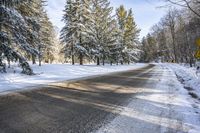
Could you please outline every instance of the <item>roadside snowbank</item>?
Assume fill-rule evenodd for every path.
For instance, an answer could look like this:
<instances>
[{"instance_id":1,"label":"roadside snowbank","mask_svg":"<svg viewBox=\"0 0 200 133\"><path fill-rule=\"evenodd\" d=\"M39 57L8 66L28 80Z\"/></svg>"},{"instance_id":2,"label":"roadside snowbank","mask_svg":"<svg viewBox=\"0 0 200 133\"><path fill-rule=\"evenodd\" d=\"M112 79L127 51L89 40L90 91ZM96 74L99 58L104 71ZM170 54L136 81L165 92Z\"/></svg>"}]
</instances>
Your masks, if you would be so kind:
<instances>
[{"instance_id":1,"label":"roadside snowbank","mask_svg":"<svg viewBox=\"0 0 200 133\"><path fill-rule=\"evenodd\" d=\"M196 74L196 70L193 66L192 68L188 66L182 66L178 64L166 64L166 66L167 66L173 70L176 74L180 81L183 83L184 87L188 89L191 94L194 94L198 96L199 99L200 97L200 76L199 78Z\"/></svg>"},{"instance_id":2,"label":"roadside snowbank","mask_svg":"<svg viewBox=\"0 0 200 133\"><path fill-rule=\"evenodd\" d=\"M143 132L154 133L158 132L163 133L169 132L198 133L200 129L200 124L199 115L200 111L199 107L194 108L193 106L198 104L188 95L187 91L183 88L182 84L178 81L172 69L169 69L168 66L161 64L157 64L156 69L151 73L154 80L150 80L145 84L143 88L140 88L141 92L133 96L133 98L127 106L118 107L121 111L117 117L109 123L103 126L98 130L93 133L136 133Z\"/></svg>"},{"instance_id":3,"label":"roadside snowbank","mask_svg":"<svg viewBox=\"0 0 200 133\"><path fill-rule=\"evenodd\" d=\"M40 67L37 65L33 65L32 67L36 75L32 76L29 76L21 74L20 73L21 70L17 67L15 66L8 70L8 73L4 74L0 73L0 94L6 94L10 92L15 91L26 89L31 89L31 86L36 86L53 82L68 80L90 76L100 75L109 73L130 70L140 68L145 66L148 64L137 64L113 66L107 65L105 66L87 65L82 66L78 65L73 66L68 64L44 64L44 65Z\"/></svg>"}]
</instances>

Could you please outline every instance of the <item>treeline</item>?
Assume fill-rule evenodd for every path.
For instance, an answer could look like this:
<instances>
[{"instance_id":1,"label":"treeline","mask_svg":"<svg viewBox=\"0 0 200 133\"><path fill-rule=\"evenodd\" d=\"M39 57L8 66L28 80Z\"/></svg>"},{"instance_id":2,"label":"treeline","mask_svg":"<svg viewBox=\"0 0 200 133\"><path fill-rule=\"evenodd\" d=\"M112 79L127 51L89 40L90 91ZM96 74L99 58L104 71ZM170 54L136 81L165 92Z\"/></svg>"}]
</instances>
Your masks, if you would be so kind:
<instances>
[{"instance_id":1,"label":"treeline","mask_svg":"<svg viewBox=\"0 0 200 133\"><path fill-rule=\"evenodd\" d=\"M0 67L4 66L5 69L5 63L2 63L6 60L8 63L8 67L10 66L10 62L19 62L19 64L23 69L22 73L30 75L34 73L29 65L28 61L32 61L34 65L36 62L36 60L39 61L39 65L41 65L41 61L50 62L54 59L53 52L54 39L55 35L54 28L47 15L47 13L44 8L46 2L42 0L0 0Z\"/></svg>"},{"instance_id":2,"label":"treeline","mask_svg":"<svg viewBox=\"0 0 200 133\"><path fill-rule=\"evenodd\" d=\"M140 31L137 26L134 20L132 9L127 11L124 6L120 6L116 11L116 13L113 13L113 7L110 6L110 2L107 0L67 0L64 12L63 20L65 23L65 25L61 31L60 39L63 45L62 53L64 53L66 59L71 59L72 64L75 64L78 59L81 66L85 61L95 61L99 66L102 62L103 66L106 62L119 64L117 63L129 63L138 60L139 56L138 55L139 52L137 44L138 44L138 36Z\"/></svg>"},{"instance_id":3,"label":"treeline","mask_svg":"<svg viewBox=\"0 0 200 133\"><path fill-rule=\"evenodd\" d=\"M197 4L190 2L189 7L183 5L185 8L179 10L174 8L170 8L165 16L161 19L159 23L153 26L151 31L147 36L142 39L142 45L141 49L145 52L143 52L141 60L147 62L153 61L160 60L164 62L188 63L192 66L195 62L195 54L197 47L195 43L196 39L200 38L200 17L196 14L199 12ZM183 1L177 1L179 2L174 1L173 4L181 4L179 3Z\"/></svg>"},{"instance_id":4,"label":"treeline","mask_svg":"<svg viewBox=\"0 0 200 133\"><path fill-rule=\"evenodd\" d=\"M98 65L108 63L122 63L129 63L139 59L138 53L140 52L137 45L139 43L138 36L140 31L135 23L132 10L126 10L123 5L117 9L115 14L108 0L66 0L66 4L63 19L65 25L61 31L60 37L61 45L57 38L53 24L49 20L45 7L47 4L45 0L0 0L0 71L5 71L7 67L10 67L11 62L19 62L19 65L22 69L22 73L32 75L33 72L29 64L31 61L34 65L37 61L41 66L41 62L50 63L55 60L58 62L62 62L65 56L66 61L71 60L72 64L75 64L78 59L81 65L85 62L92 61L92 62L96 61Z\"/></svg>"}]
</instances>

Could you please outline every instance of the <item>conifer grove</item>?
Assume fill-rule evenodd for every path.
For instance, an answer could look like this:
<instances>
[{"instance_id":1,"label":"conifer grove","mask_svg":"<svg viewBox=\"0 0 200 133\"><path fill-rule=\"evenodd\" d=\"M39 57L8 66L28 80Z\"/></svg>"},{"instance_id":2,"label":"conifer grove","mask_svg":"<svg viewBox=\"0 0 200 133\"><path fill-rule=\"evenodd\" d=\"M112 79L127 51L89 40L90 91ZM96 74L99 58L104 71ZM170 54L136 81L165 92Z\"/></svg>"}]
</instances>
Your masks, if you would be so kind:
<instances>
[{"instance_id":1,"label":"conifer grove","mask_svg":"<svg viewBox=\"0 0 200 133\"><path fill-rule=\"evenodd\" d=\"M133 14L131 9L127 11L124 6L120 6L114 13L113 7L110 6L110 2L107 0L67 0L64 12L63 21L66 23L61 32L60 40L63 45L62 53L63 52L66 58L71 59L72 64L74 64L75 60L79 60L80 65L82 65L84 61L90 60L95 61L98 65L108 63L113 64L111 63L121 64L125 63L129 63L137 60L138 58L139 51L137 47L138 41L138 36L140 31L137 27L134 20Z\"/></svg>"},{"instance_id":2,"label":"conifer grove","mask_svg":"<svg viewBox=\"0 0 200 133\"><path fill-rule=\"evenodd\" d=\"M10 67L10 63L17 62L22 69L22 73L30 75L34 74L30 66L30 63L35 64L42 65L42 63L51 63L54 61L61 62L62 59L73 64L78 63L81 65L88 62L96 62L97 65L104 65L105 63L116 64L130 63L138 60L140 52L138 48L138 36L140 31L135 23L132 9L126 10L123 5L116 9L110 6L110 2L107 0L66 0L66 3L63 18L64 26L60 32L60 39L57 39L55 29L49 18L45 9L47 2L44 0L0 0L0 66L5 68L5 73L7 67Z\"/></svg>"}]
</instances>

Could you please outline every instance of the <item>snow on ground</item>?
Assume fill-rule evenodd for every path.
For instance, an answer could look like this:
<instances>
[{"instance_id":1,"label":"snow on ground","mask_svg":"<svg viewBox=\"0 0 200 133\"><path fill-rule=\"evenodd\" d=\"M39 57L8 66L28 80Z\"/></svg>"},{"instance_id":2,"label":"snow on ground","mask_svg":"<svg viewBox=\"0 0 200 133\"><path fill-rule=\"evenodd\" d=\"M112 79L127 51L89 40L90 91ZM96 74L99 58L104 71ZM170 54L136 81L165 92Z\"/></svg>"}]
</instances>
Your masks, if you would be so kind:
<instances>
[{"instance_id":1,"label":"snow on ground","mask_svg":"<svg viewBox=\"0 0 200 133\"><path fill-rule=\"evenodd\" d=\"M155 81L149 80L143 88L140 88L143 93L139 93L134 95L132 99L128 105L123 107L117 107L122 110L117 117L108 124L101 127L96 133L133 133L144 132L153 133L157 132L164 133L168 132L169 133L199 133L200 129L200 111L199 104L197 104L192 97L188 94L187 90L183 88L182 84L178 81L176 76L172 69L167 67L164 65L158 65L152 73L152 77ZM159 79L159 83L157 80L155 79Z\"/></svg>"},{"instance_id":2,"label":"snow on ground","mask_svg":"<svg viewBox=\"0 0 200 133\"><path fill-rule=\"evenodd\" d=\"M148 64L141 64L121 65L117 66L113 65L114 66L107 65L105 66L87 65L82 66L78 65L73 66L68 64L45 64L40 67L37 65L33 65L32 67L36 75L32 76L25 75L21 74L20 73L21 70L15 65L10 68L6 74L0 73L0 94L6 94L13 91L16 91L24 89L30 89L34 86L36 86L53 82L68 80L69 80L86 77L89 76L93 76L115 72L130 70L140 68L145 66Z\"/></svg>"},{"instance_id":3,"label":"snow on ground","mask_svg":"<svg viewBox=\"0 0 200 133\"><path fill-rule=\"evenodd\" d=\"M194 67L190 67L185 65L185 66L177 64L164 64L173 70L176 74L180 80L184 85L185 88L189 89L190 93L196 94L200 100L200 76L197 76L196 72L196 68Z\"/></svg>"}]
</instances>

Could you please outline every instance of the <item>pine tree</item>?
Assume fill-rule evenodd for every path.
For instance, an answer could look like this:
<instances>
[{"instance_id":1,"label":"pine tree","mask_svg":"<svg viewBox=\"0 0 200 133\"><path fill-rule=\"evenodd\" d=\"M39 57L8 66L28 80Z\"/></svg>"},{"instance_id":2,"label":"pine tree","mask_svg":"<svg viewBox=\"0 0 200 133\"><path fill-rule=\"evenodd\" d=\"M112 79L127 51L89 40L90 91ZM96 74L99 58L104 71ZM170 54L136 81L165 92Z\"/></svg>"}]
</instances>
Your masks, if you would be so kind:
<instances>
[{"instance_id":1,"label":"pine tree","mask_svg":"<svg viewBox=\"0 0 200 133\"><path fill-rule=\"evenodd\" d=\"M83 65L83 57L85 56L89 56L88 53L88 41L87 39L88 35L87 31L89 26L88 22L89 22L91 18L90 16L89 5L89 1L87 0L67 0L66 6L65 9L65 14L63 18L64 23L65 21L65 25L64 27L61 31L61 40L64 45L63 51L65 52L66 56L68 56L70 55L72 59L72 64L74 64L74 56L76 56L78 57L80 61L80 65Z\"/></svg>"},{"instance_id":2,"label":"pine tree","mask_svg":"<svg viewBox=\"0 0 200 133\"><path fill-rule=\"evenodd\" d=\"M96 60L98 66L101 60L103 65L105 64L105 60L109 60L112 62L121 62L121 63L125 62L129 63L131 61L136 60L136 55L138 51L136 44L139 42L138 37L139 31L134 21L134 18L131 9L128 14L124 7L122 5L117 11L117 23L112 14L113 9L114 8L110 7L110 2L107 0L92 0L94 1L86 0L67 0L65 8L65 14L63 18L65 25L61 31L60 39L64 46L62 50L66 57L72 57L72 64L74 64L75 57L80 59L80 64L83 64L83 56L87 57L91 59Z\"/></svg>"},{"instance_id":3,"label":"pine tree","mask_svg":"<svg viewBox=\"0 0 200 133\"><path fill-rule=\"evenodd\" d=\"M138 56L140 52L141 51L137 48L137 44L139 44L138 36L140 31L137 27L136 23L135 23L132 11L132 9L131 8L128 12L128 14L124 6L120 6L117 10L117 18L119 26L119 30L120 30L118 46L119 48L119 60L123 65L123 62L131 63L129 62L138 60Z\"/></svg>"},{"instance_id":4,"label":"pine tree","mask_svg":"<svg viewBox=\"0 0 200 133\"><path fill-rule=\"evenodd\" d=\"M34 49L37 49L38 45L39 44L40 44L39 32L41 27L40 24L40 10L38 10L39 5L41 1L35 0L34 1L28 2L23 3L18 6L17 9L24 18L26 22L27 23L29 28L28 27L29 32L26 37L29 42ZM32 63L35 64L36 64L36 56L40 54L38 53L37 55L35 54L28 55L29 61L31 57L32 59Z\"/></svg>"},{"instance_id":5,"label":"pine tree","mask_svg":"<svg viewBox=\"0 0 200 133\"><path fill-rule=\"evenodd\" d=\"M0 3L0 40L0 54L1 58L0 63L1 65L5 57L10 65L10 61L18 61L23 70L22 73L29 74L30 76L33 72L29 65L27 61L31 57L34 64L36 62L36 58L39 54L39 61L41 61L41 48L45 47L45 54L50 56L50 48L52 44L51 38L53 38L51 35L53 27L51 23L48 18L43 6L45 1L41 0L5 0L1 0Z\"/></svg>"},{"instance_id":6,"label":"pine tree","mask_svg":"<svg viewBox=\"0 0 200 133\"><path fill-rule=\"evenodd\" d=\"M74 27L72 27L72 21L73 23L72 16L75 12L74 6L72 0L67 0L64 12L65 12L64 17L63 15L63 20L65 23L65 25L61 31L61 37L60 35L61 44L62 42L64 46L63 47L62 51L65 55L65 59L66 58L71 56L73 66L75 63L75 58L74 60L75 55L74 48L74 40L73 35L75 31Z\"/></svg>"},{"instance_id":7,"label":"pine tree","mask_svg":"<svg viewBox=\"0 0 200 133\"><path fill-rule=\"evenodd\" d=\"M119 42L118 46L119 48L119 59L118 59L121 64L123 64L124 59L123 59L125 55L124 55L123 51L125 47L125 40L124 36L125 32L125 27L127 16L127 12L123 5L121 5L116 11L117 18L120 31Z\"/></svg>"},{"instance_id":8,"label":"pine tree","mask_svg":"<svg viewBox=\"0 0 200 133\"><path fill-rule=\"evenodd\" d=\"M45 63L52 63L54 59L54 55L53 54L54 50L53 45L54 47L54 38L53 40L54 36L53 37L54 33L54 28L52 23L51 23L45 10L43 10L41 19L42 18L40 23L41 23L40 37L41 39L41 46L40 50L41 56L40 63L39 63L41 66L41 60L44 59Z\"/></svg>"},{"instance_id":9,"label":"pine tree","mask_svg":"<svg viewBox=\"0 0 200 133\"><path fill-rule=\"evenodd\" d=\"M104 62L106 58L108 58L110 53L109 49L109 45L110 45L114 43L116 39L112 37L115 35L113 34L114 30L114 20L112 14L111 16L113 8L109 6L111 5L110 4L108 0L94 0L92 4L92 9L93 19L92 23L90 27L90 31L91 31L89 35L90 35L92 47L90 54L94 56L92 57L97 59L97 65L100 65L100 59L102 59L103 66L105 62Z\"/></svg>"},{"instance_id":10,"label":"pine tree","mask_svg":"<svg viewBox=\"0 0 200 133\"><path fill-rule=\"evenodd\" d=\"M112 34L112 38L114 41L114 42L108 45L109 49L109 59L111 66L113 63L117 63L118 66L118 61L121 56L120 55L121 46L120 43L120 30L118 24L116 20L114 20L112 28L113 28L113 32L111 32Z\"/></svg>"},{"instance_id":11,"label":"pine tree","mask_svg":"<svg viewBox=\"0 0 200 133\"><path fill-rule=\"evenodd\" d=\"M20 13L17 9L18 4L30 4L30 1L20 0L1 0L0 3L0 56L9 58L9 60L18 61L23 70L22 73L28 74L29 75L33 74L33 72L24 56L24 53L33 54L37 54L37 52L32 46L27 38L27 34L31 34L29 30L29 27L25 19Z\"/></svg>"},{"instance_id":12,"label":"pine tree","mask_svg":"<svg viewBox=\"0 0 200 133\"><path fill-rule=\"evenodd\" d=\"M138 46L139 42L138 38L140 30L138 29L133 17L132 9L130 9L128 13L128 14L125 25L124 40L125 47L124 52L125 54L124 61L130 63L132 61L137 61L139 56L139 52L140 52L138 48L137 49L137 44Z\"/></svg>"}]
</instances>

